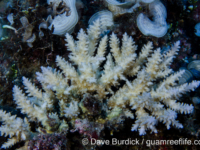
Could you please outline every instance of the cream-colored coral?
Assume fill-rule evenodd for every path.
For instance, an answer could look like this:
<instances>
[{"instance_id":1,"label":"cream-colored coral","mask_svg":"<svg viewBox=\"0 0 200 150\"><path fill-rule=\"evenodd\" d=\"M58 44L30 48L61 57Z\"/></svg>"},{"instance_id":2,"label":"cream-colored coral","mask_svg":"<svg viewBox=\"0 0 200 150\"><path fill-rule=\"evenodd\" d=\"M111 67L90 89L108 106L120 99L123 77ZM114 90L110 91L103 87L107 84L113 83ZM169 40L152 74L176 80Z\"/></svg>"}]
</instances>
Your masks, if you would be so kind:
<instances>
[{"instance_id":1,"label":"cream-colored coral","mask_svg":"<svg viewBox=\"0 0 200 150\"><path fill-rule=\"evenodd\" d=\"M32 135L29 124L27 118L22 119L15 116L11 116L11 114L4 111L0 110L0 120L3 121L3 125L1 125L0 130L1 136L6 135L4 136L9 136L9 137L8 141L4 143L1 147L1 148L5 148L5 149L10 147L18 142L29 139Z\"/></svg>"},{"instance_id":2,"label":"cream-colored coral","mask_svg":"<svg viewBox=\"0 0 200 150\"><path fill-rule=\"evenodd\" d=\"M148 129L156 133L156 125L158 121L163 122L168 128L172 125L178 128L182 128L182 125L176 120L177 112L185 113L185 114L193 112L193 105L184 104L178 101L182 94L198 87L200 83L199 81L194 81L190 84L186 83L178 86L175 81L182 75L183 71L175 72L169 67L179 48L179 41L175 43L167 53L162 54L159 48L154 50L151 41L144 45L138 57L136 53L137 47L132 38L125 33L121 43L115 34L111 34L108 47L108 36L106 35L100 40L100 22L98 19L87 29L88 35L82 28L78 34L76 42L67 32L66 36L67 48L71 52L69 57L72 64L59 56L55 59L60 71L49 67L41 67L42 73L37 72L37 80L41 83L43 90L39 90L27 79L23 76L23 83L25 87L27 95L23 94L22 90L18 86L14 86L13 91L14 100L23 113L28 115L28 121L35 121L42 125L37 131L45 130L49 133L60 131L68 129L68 125L61 116L71 120L73 127L75 119L85 119L92 114L98 116L94 121L101 124L105 124L109 122L110 126L122 120L122 116L133 119L135 117L137 119L131 130L134 131L139 130L140 135L145 134ZM4 126L10 126L19 120L12 116L8 115L1 111L3 121L5 122L3 127L0 128L6 135L15 136L2 147L8 147L21 140L27 140L26 137L29 132L28 126L21 126L18 128L7 128L4 131ZM58 110L53 104L58 102L60 108L60 112L54 113ZM106 112L106 117L101 117L101 111ZM20 133L21 139L15 139L16 137ZM28 124L26 118L24 124ZM91 114L91 110L96 112ZM136 110L134 115L132 110ZM10 122L8 118L12 118ZM22 120L19 122L22 124Z\"/></svg>"}]
</instances>

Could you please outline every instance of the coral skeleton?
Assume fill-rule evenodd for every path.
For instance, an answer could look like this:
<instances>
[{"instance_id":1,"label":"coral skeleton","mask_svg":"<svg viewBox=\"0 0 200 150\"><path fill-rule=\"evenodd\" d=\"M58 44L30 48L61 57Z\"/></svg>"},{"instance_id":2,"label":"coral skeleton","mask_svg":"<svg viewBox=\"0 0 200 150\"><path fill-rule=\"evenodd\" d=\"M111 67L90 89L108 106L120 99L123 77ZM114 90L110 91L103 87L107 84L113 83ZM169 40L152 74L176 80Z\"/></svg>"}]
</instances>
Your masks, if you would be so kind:
<instances>
[{"instance_id":1,"label":"coral skeleton","mask_svg":"<svg viewBox=\"0 0 200 150\"><path fill-rule=\"evenodd\" d=\"M80 133L90 136L95 134L88 131L91 125L99 127L98 131L93 131L99 134L102 129L107 125L111 127L122 121L124 117L134 119L134 115L136 119L132 127L131 131L139 131L139 135L145 135L147 130L157 133L156 124L159 122L163 122L169 130L171 126L178 128L184 127L176 119L178 113L188 114L194 110L192 105L182 103L179 99L181 95L198 87L200 82L196 81L179 85L176 82L184 72L183 70L175 73L169 66L179 50L179 41L175 43L168 52L162 54L160 49L153 50L153 43L149 42L143 46L141 51L137 57L136 53L137 47L131 37L124 33L121 45L120 41L113 32L110 37L108 45L108 35L101 38L101 24L98 18L87 30L87 35L82 28L77 37L77 42L68 32L66 35L66 42L67 49L71 52L69 56L70 62L57 55L56 62L59 70L49 67L41 67L42 72L36 72L37 80L41 83L42 89L38 88L26 78L22 77L25 88L25 94L16 84L13 89L13 98L21 112L27 116L24 120L11 115L1 110L0 114L3 124L0 128L1 135L9 136L9 140L1 146L4 148L9 148L14 144L21 141L27 142L33 140L33 134L37 135L45 132L49 134L57 133L70 130L68 124L71 123L72 127ZM34 132L31 131L29 124L31 120L38 124L38 129ZM55 107L55 103L59 103L59 109ZM84 124L84 130L78 125Z\"/></svg>"}]
</instances>

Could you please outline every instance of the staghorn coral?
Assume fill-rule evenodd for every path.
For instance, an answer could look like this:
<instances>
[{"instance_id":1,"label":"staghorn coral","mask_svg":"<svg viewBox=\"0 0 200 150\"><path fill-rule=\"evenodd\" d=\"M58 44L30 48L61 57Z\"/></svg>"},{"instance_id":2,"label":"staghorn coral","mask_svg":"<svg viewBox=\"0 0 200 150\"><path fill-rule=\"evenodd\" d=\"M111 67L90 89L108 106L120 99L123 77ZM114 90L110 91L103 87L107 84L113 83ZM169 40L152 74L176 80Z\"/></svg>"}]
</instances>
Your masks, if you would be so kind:
<instances>
[{"instance_id":1,"label":"staghorn coral","mask_svg":"<svg viewBox=\"0 0 200 150\"><path fill-rule=\"evenodd\" d=\"M109 30L107 29L112 29L113 25L114 27L113 15L110 11L104 10L102 11L100 11L96 13L89 19L88 24L91 25L95 20L99 19L101 23L101 27L104 32L107 31Z\"/></svg>"},{"instance_id":2,"label":"staghorn coral","mask_svg":"<svg viewBox=\"0 0 200 150\"><path fill-rule=\"evenodd\" d=\"M5 113L4 111L0 110L0 119L5 123L0 127L1 135L9 136L10 137L8 141L1 146L1 148L7 148L22 140L26 140L27 138L31 137L31 133L29 124L27 118L24 118L24 120L20 118L16 118L16 116L11 116L11 114L9 113Z\"/></svg>"},{"instance_id":3,"label":"staghorn coral","mask_svg":"<svg viewBox=\"0 0 200 150\"><path fill-rule=\"evenodd\" d=\"M123 36L121 47L119 40L114 33L110 36L109 47L107 46L108 36L106 35L100 40L101 28L101 24L99 18L87 29L87 34L81 29L77 37L78 41L74 41L73 37L67 33L66 35L67 49L72 52L69 57L72 64L59 56L55 59L60 71L49 67L41 67L42 72L37 72L37 80L41 83L43 90L40 90L27 79L23 76L23 83L27 94L23 93L18 86L14 86L13 91L14 100L22 113L26 114L28 119L23 120L2 111L0 116L4 123L0 130L2 135L9 136L9 140L1 146L7 148L20 141L25 141L30 143L34 143L33 136L42 133L46 133L51 134L56 133L67 132L69 123L72 125L73 129L78 130L80 134L86 135L90 138L94 136L97 138L101 130L107 125L111 127L117 123L120 123L124 118L134 118L133 110L135 110L136 120L131 130L134 131L139 130L139 135L144 135L148 129L156 133L156 125L158 121L163 122L169 130L171 125L180 128L184 127L176 120L177 112L188 114L193 111L193 106L179 102L177 102L180 96L184 93L194 89L199 86L200 81L194 81L189 84L187 83L177 86L176 82L184 71L180 71L176 73L169 67L179 48L179 42L176 42L167 53L162 54L159 48L153 51L152 43L150 41L143 47L138 57L136 53L137 47L132 38L125 33ZM32 132L27 121L35 121L38 125L36 132ZM91 126L99 128L92 131L88 131ZM57 101L59 105L59 111L54 107ZM19 127L11 128L17 123ZM82 123L85 127L81 127Z\"/></svg>"}]
</instances>

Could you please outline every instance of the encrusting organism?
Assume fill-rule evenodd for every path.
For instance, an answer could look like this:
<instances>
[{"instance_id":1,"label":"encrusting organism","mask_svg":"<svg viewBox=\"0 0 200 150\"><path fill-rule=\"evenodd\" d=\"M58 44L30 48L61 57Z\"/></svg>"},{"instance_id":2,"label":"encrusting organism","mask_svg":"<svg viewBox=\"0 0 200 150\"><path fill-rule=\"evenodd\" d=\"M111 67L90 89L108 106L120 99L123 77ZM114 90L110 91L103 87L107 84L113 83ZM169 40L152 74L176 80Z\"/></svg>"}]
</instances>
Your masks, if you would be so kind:
<instances>
[{"instance_id":1,"label":"encrusting organism","mask_svg":"<svg viewBox=\"0 0 200 150\"><path fill-rule=\"evenodd\" d=\"M80 134L84 134L90 138L94 135L98 137L100 132L107 126L111 127L124 120L124 118L137 118L131 130L135 131L139 130L139 135L145 135L147 130L157 133L156 126L157 122L163 122L169 130L171 125L180 128L184 127L176 119L178 112L187 114L193 112L193 106L191 105L178 102L181 95L198 87L200 83L199 81L194 81L180 85L175 82L180 78L184 71L175 72L169 67L178 51L180 42L174 43L170 50L163 54L160 49L153 50L152 42L148 42L142 49L138 56L136 53L137 47L132 38L125 33L122 40L121 44L116 35L112 33L108 44L108 34L101 38L101 24L98 18L87 30L87 35L82 28L77 36L76 42L70 34L66 34L66 42L67 49L71 52L69 56L70 62L57 55L56 62L59 70L49 67L41 67L42 72L36 72L37 78L43 89L39 89L26 78L22 77L26 95L16 84L13 89L13 98L21 112L27 116L23 119L12 115L1 110L0 117L3 123L0 129L2 136L9 136L8 141L3 144L1 148L8 148L18 142L23 141L30 144L31 142L44 134L53 134L58 133L79 131ZM29 122L35 122L38 128L33 132L30 127ZM93 127L97 128L93 131L89 129ZM55 109L55 103L59 105ZM51 135L43 135L48 138ZM79 125L84 124L84 128ZM63 140L69 141L68 138Z\"/></svg>"}]
</instances>

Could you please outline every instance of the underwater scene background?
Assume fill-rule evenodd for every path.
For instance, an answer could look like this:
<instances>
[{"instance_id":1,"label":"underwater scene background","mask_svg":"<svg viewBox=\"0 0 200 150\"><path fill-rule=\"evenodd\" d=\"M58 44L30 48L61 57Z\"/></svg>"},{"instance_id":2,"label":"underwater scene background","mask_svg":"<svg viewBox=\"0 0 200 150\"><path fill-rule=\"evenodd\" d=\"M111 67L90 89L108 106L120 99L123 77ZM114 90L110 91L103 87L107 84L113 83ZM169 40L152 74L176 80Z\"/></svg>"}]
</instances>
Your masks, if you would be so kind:
<instances>
[{"instance_id":1,"label":"underwater scene background","mask_svg":"<svg viewBox=\"0 0 200 150\"><path fill-rule=\"evenodd\" d=\"M199 150L200 140L200 87L200 0L38 0L34 1L28 0L0 0L0 145L0 149L37 150L87 150L92 149L97 150L108 149L112 150L151 149L160 150L183 149Z\"/></svg>"}]
</instances>

